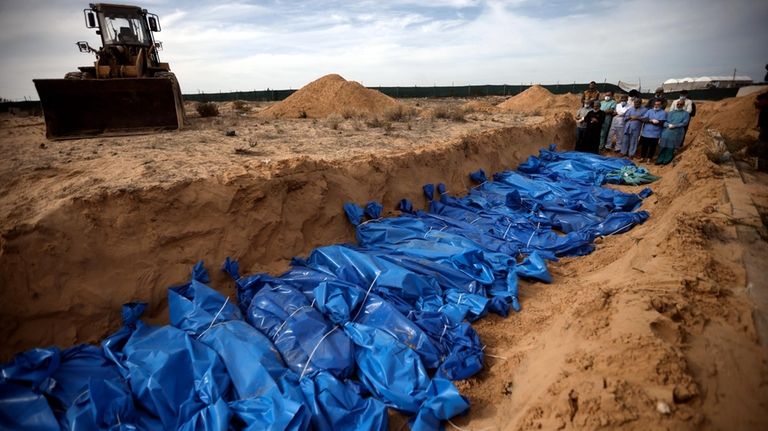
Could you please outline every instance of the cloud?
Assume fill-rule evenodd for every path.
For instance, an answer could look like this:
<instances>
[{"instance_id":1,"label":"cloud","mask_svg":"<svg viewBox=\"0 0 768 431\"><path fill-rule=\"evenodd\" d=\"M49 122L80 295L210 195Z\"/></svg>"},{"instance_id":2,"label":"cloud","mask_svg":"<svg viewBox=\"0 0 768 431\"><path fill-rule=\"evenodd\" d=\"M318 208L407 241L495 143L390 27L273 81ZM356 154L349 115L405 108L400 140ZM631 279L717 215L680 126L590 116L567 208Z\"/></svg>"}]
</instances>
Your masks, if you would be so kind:
<instances>
[{"instance_id":1,"label":"cloud","mask_svg":"<svg viewBox=\"0 0 768 431\"><path fill-rule=\"evenodd\" d=\"M417 85L554 83L643 79L643 86L653 86L670 77L728 74L734 69L760 80L768 55L764 48L768 33L763 23L768 19L768 3L751 1L683 0L626 0L620 4L606 1L459 0L325 1L270 1L227 3L197 0L182 3L158 0L140 3L160 16L164 30L155 36L165 44L161 55L178 75L183 91L225 91L273 88L297 88L325 74L333 72L368 85ZM0 97L36 97L31 79L37 77L57 77L93 59L77 52L73 42L83 39L98 45L98 38L83 27L81 2L60 0L41 6L42 2L3 2L0 11L0 52L5 60L0 66Z\"/></svg>"}]
</instances>

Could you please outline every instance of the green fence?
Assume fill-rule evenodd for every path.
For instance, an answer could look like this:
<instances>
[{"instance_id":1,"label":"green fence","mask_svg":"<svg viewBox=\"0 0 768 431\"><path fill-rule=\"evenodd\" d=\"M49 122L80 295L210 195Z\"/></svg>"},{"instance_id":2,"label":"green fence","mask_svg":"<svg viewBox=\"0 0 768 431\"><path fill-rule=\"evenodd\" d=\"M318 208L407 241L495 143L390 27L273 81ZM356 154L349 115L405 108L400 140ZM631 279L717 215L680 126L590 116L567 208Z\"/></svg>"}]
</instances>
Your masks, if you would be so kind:
<instances>
[{"instance_id":1,"label":"green fence","mask_svg":"<svg viewBox=\"0 0 768 431\"><path fill-rule=\"evenodd\" d=\"M505 85L438 86L424 87L415 86L411 87L368 87L394 98L431 98L501 96L512 96L527 90L531 85ZM185 100L219 102L239 100L254 101L281 101L297 90L265 90L258 91L219 93L208 93L188 94L184 95ZM579 93L585 90L588 86L587 84L554 84L542 86L554 94ZM611 84L598 84L599 91L621 91L618 86Z\"/></svg>"},{"instance_id":2,"label":"green fence","mask_svg":"<svg viewBox=\"0 0 768 431\"><path fill-rule=\"evenodd\" d=\"M459 98L491 96L513 96L527 90L531 85L471 85L469 86L393 87L368 87L395 98ZM208 101L213 102L223 102L239 100L252 101L278 101L283 100L297 90L264 90L262 91L243 91L239 92L184 94L184 100L200 102ZM714 89L690 91L689 97L696 100L719 100L736 96L738 89L733 87L726 89ZM0 112L6 112L18 109L29 112L40 112L40 106L38 101L21 101L17 102L0 102ZM587 89L588 84L549 84L542 86L552 93L557 94L574 93L578 94ZM599 91L603 92L608 91L623 92L617 85L606 83L597 84ZM680 93L667 93L668 99L676 99ZM643 93L643 98L648 99L653 94Z\"/></svg>"},{"instance_id":3,"label":"green fence","mask_svg":"<svg viewBox=\"0 0 768 431\"><path fill-rule=\"evenodd\" d=\"M459 98L491 96L513 96L527 90L531 85L469 85L471 86L391 87L368 87L394 98ZM256 101L281 101L297 90L266 90L242 92L184 94L185 100L198 101L224 102L237 100ZM698 100L719 100L735 96L739 89L733 88L729 89L715 89L691 91L690 98ZM548 84L542 86L552 93L557 94L573 93L580 94L588 88L588 84ZM597 84L599 92L612 91L618 93L623 92L617 85L606 83ZM668 93L667 97L676 99L680 93ZM652 93L642 93L644 99L652 97Z\"/></svg>"}]
</instances>

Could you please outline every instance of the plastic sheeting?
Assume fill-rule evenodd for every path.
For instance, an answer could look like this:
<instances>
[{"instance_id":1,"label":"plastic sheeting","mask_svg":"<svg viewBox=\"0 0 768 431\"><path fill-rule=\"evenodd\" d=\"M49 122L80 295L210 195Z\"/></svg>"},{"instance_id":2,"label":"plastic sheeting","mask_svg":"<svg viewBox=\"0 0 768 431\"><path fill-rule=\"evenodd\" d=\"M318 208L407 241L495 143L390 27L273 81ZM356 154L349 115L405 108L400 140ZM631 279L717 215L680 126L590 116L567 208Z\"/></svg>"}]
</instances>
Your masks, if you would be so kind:
<instances>
[{"instance_id":1,"label":"plastic sheeting","mask_svg":"<svg viewBox=\"0 0 768 431\"><path fill-rule=\"evenodd\" d=\"M357 245L334 245L317 248L304 259L294 258L291 269L282 275L255 274L241 277L237 262L227 259L223 269L236 280L237 304L204 284L210 280L202 262L194 266L190 282L168 289L170 325L152 326L139 320L146 306L138 302L123 306L123 327L104 340L101 347L81 345L62 351L56 348L32 349L0 367L0 428L44 430L148 429L233 430L326 430L387 429L389 407L409 416L412 430L442 429L443 421L468 410L469 404L450 380L466 379L483 369L483 344L470 323L492 312L506 317L510 310L520 311L519 280L552 282L546 262L562 256L580 256L592 251L596 237L621 233L646 220L649 214L638 209L651 190L628 193L599 186L607 182L636 184L656 179L627 160L573 152L557 153L552 146L519 166L519 170L496 173L491 182L481 170L469 175L478 185L462 198L450 195L443 184L423 186L428 208L420 211L408 200L400 201L401 216L382 218L382 205L370 201L363 208L348 202L343 209L356 228Z\"/></svg>"}]
</instances>

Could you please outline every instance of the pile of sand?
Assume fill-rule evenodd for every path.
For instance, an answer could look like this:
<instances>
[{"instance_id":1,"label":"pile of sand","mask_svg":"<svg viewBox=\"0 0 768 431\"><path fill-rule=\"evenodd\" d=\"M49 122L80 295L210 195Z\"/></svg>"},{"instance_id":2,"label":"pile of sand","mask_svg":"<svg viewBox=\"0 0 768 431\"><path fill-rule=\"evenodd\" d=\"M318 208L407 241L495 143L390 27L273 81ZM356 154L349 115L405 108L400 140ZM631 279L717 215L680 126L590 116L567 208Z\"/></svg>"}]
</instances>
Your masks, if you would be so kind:
<instances>
[{"instance_id":1,"label":"pile of sand","mask_svg":"<svg viewBox=\"0 0 768 431\"><path fill-rule=\"evenodd\" d=\"M739 97L735 97L717 101L697 102L697 115L691 119L690 130L696 132L714 129L720 132L727 141L739 142L756 140L758 133L756 129L758 113L754 106L755 94Z\"/></svg>"},{"instance_id":2,"label":"pile of sand","mask_svg":"<svg viewBox=\"0 0 768 431\"><path fill-rule=\"evenodd\" d=\"M509 98L496 106L503 111L512 111L530 114L535 113L545 114L553 111L574 110L578 110L580 103L580 96L575 94L570 93L561 95L555 95L540 85L534 85L521 93Z\"/></svg>"},{"instance_id":3,"label":"pile of sand","mask_svg":"<svg viewBox=\"0 0 768 431\"><path fill-rule=\"evenodd\" d=\"M258 116L264 118L323 118L334 114L346 117L370 117L382 114L398 105L396 100L377 91L365 88L357 82L347 80L336 74L330 74L308 84L284 100L260 112Z\"/></svg>"}]
</instances>

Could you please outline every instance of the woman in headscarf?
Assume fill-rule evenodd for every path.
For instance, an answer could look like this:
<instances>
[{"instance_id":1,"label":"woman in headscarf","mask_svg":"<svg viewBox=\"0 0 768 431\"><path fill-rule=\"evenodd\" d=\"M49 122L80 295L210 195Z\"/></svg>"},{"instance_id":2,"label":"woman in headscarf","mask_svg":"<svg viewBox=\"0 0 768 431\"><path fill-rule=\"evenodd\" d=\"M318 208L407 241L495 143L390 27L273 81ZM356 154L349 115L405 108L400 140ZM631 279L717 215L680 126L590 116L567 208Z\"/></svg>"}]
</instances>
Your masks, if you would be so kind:
<instances>
[{"instance_id":1,"label":"woman in headscarf","mask_svg":"<svg viewBox=\"0 0 768 431\"><path fill-rule=\"evenodd\" d=\"M577 151L589 152L591 153L598 154L600 145L600 136L606 113L600 109L601 105L600 101L593 101L593 110L588 112L584 120L586 123L586 130L583 142L581 148L577 148Z\"/></svg>"},{"instance_id":2,"label":"woman in headscarf","mask_svg":"<svg viewBox=\"0 0 768 431\"><path fill-rule=\"evenodd\" d=\"M690 114L685 109L685 104L684 100L678 100L667 115L667 120L661 135L660 144L661 149L655 164L665 165L672 161L675 150L681 146L685 133L685 128L689 122L690 118Z\"/></svg>"}]
</instances>

